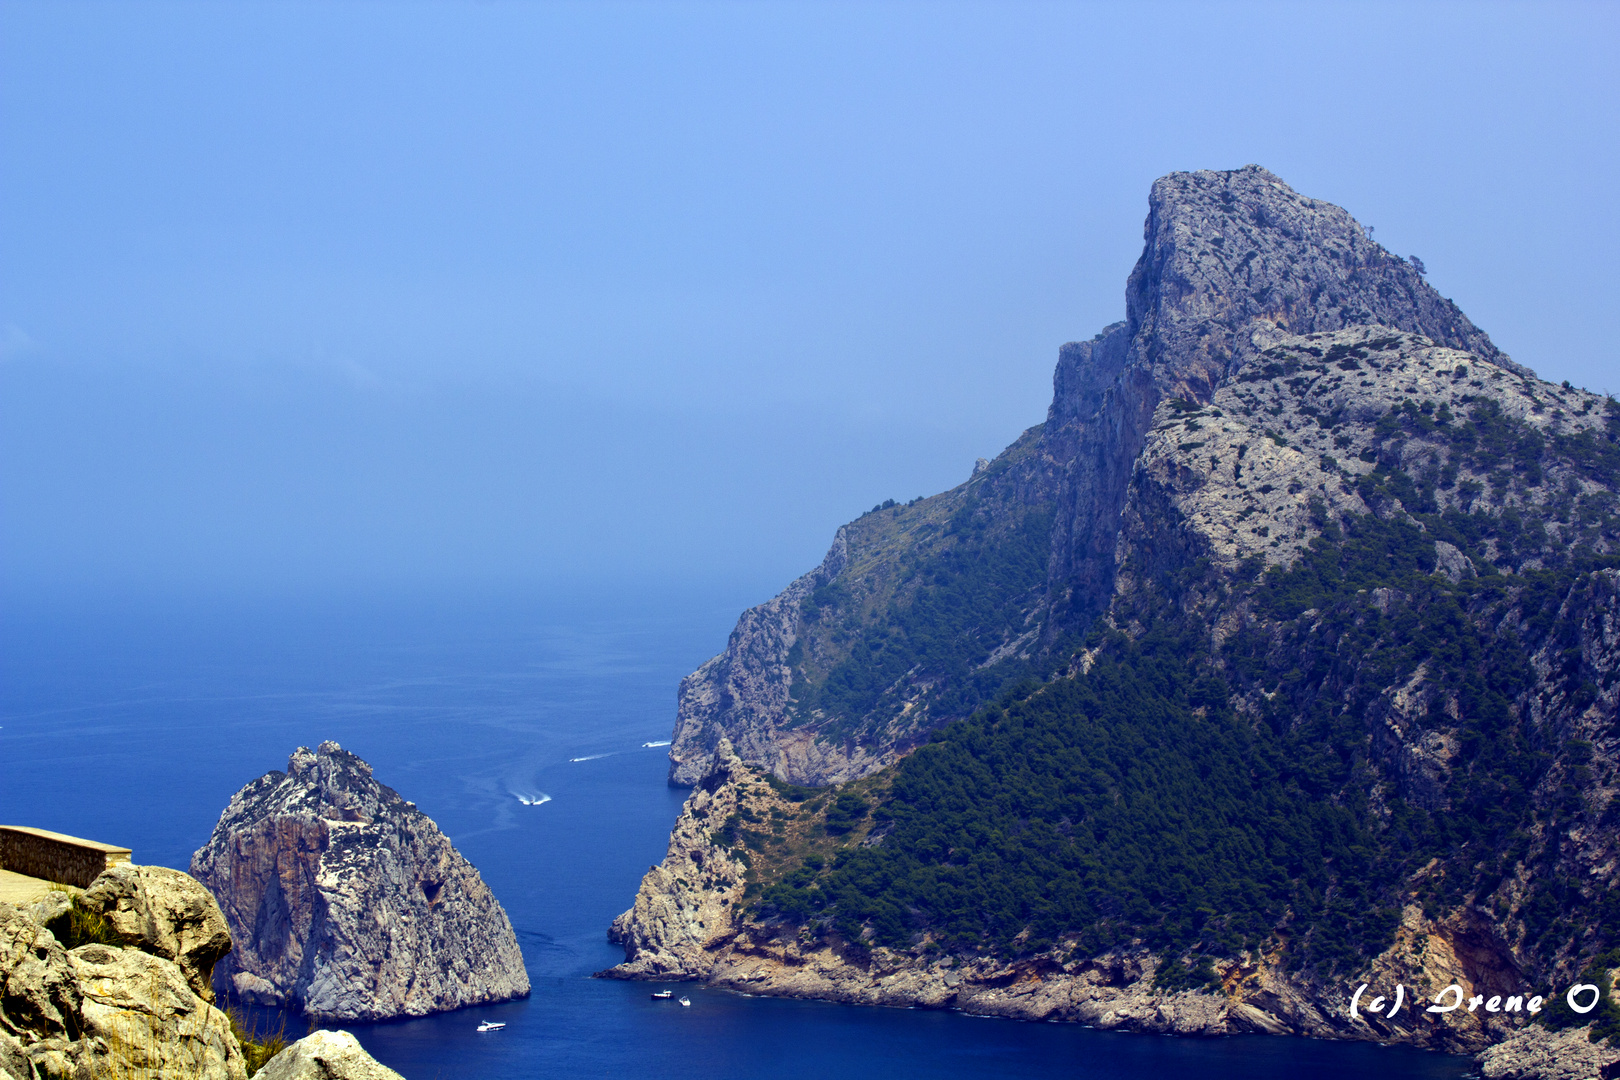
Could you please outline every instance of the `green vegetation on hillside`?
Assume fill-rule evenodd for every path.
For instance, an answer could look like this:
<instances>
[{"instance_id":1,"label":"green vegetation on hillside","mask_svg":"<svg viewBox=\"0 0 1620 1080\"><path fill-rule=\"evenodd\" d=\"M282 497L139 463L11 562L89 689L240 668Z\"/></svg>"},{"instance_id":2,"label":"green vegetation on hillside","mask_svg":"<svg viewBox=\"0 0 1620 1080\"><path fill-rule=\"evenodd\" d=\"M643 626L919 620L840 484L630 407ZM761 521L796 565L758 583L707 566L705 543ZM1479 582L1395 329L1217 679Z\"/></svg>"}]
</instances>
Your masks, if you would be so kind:
<instances>
[{"instance_id":1,"label":"green vegetation on hillside","mask_svg":"<svg viewBox=\"0 0 1620 1080\"><path fill-rule=\"evenodd\" d=\"M839 645L844 654L821 678L795 681L793 715L801 722L818 713L825 721L824 731L833 738L869 733L891 718L905 703L896 690L906 684L928 684L927 706L935 716L964 716L1029 670L1017 660L981 667L993 649L1020 633L1034 594L1045 586L1051 519L1049 512L1031 511L1011 522L997 521L972 497L950 517L940 544L904 553L894 570L896 585L892 600L879 610L867 610L852 601L847 586L839 580L816 589L801 605L804 621ZM797 666L803 659L802 645L788 660Z\"/></svg>"},{"instance_id":2,"label":"green vegetation on hillside","mask_svg":"<svg viewBox=\"0 0 1620 1080\"><path fill-rule=\"evenodd\" d=\"M1242 722L1229 706L1227 688L1189 662L1191 642L1157 631L1134 642L1117 641L1087 674L1013 692L993 708L947 728L897 766L890 797L873 815L892 828L881 844L843 851L827 871L797 885L786 880L763 894L764 907L804 919L826 911L848 938L868 924L878 943L902 947L925 928L946 948L1011 953L1043 951L1064 935L1075 934L1083 955L1138 936L1175 955L1199 946L1223 955L1260 944L1292 907L1326 928L1312 955L1345 957L1386 934L1395 917L1372 886L1389 875L1376 866L1364 811L1321 799L1319 762L1266 731Z\"/></svg>"},{"instance_id":3,"label":"green vegetation on hillside","mask_svg":"<svg viewBox=\"0 0 1620 1080\"><path fill-rule=\"evenodd\" d=\"M1616 566L1614 496L1547 481L1572 469L1612 488L1620 481L1620 406L1609 403L1606 435L1548 438L1481 398L1464 419L1408 402L1379 423L1379 465L1359 483L1368 505L1407 511L1330 521L1318 506L1319 535L1293 566L1229 577L1198 561L1160 587L1160 601L1138 636L1093 635L1094 663L1086 673L1004 689L994 704L939 731L859 796L816 799L803 812L823 823L800 831L818 837L814 859L783 858L755 892L759 913L885 945L1015 954L1041 952L1068 940L1084 956L1134 938L1183 961L1160 970L1163 986L1207 984L1211 957L1282 945L1290 963L1326 972L1351 970L1390 944L1400 905L1415 898L1433 913L1486 899L1528 854L1536 826L1555 839L1535 864L1519 915L1534 956L1591 954L1620 928L1620 896L1594 897L1555 871L1561 822L1582 812L1591 746L1549 737L1520 706L1533 686L1579 710L1598 692L1575 637L1588 605L1605 599L1595 572ZM891 620L906 648L855 653L825 700L858 710L916 661L925 642L946 656L974 616L908 621ZM994 610L996 588L1017 582L1038 545L1033 528L1002 562L967 545L936 596L960 598L960 612ZM1260 616L1212 653L1206 628L1180 604L1196 588ZM1528 506L1437 498L1457 482L1458 467L1500 471ZM1441 732L1452 747L1428 779L1402 778L1396 758L1424 732ZM1401 440L1439 441L1451 456L1416 476L1394 467ZM1440 539L1470 555L1480 574L1454 582L1434 572ZM1421 679L1423 714L1390 718L1388 694ZM1549 645L1561 662L1539 678L1528 658ZM1553 768L1561 770L1551 798L1531 799ZM1609 806L1604 821L1620 825L1620 807Z\"/></svg>"}]
</instances>

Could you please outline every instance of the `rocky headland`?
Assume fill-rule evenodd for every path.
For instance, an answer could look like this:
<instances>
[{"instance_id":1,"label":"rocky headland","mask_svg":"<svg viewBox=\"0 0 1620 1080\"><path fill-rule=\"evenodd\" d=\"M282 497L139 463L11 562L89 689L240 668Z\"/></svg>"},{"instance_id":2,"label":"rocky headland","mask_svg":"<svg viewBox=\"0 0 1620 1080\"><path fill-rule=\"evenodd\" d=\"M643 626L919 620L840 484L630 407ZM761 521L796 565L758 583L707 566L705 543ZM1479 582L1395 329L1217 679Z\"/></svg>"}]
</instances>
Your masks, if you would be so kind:
<instances>
[{"instance_id":1,"label":"rocky headland","mask_svg":"<svg viewBox=\"0 0 1620 1080\"><path fill-rule=\"evenodd\" d=\"M824 562L777 597L743 614L723 651L681 682L671 750L670 782L688 787L701 777L722 734L748 760L795 784L840 783L885 766L943 724L969 714L1001 687L1029 675L1030 663L1103 615L1111 602L1120 532L1136 469L1162 405L1176 401L1206 405L1277 338L1373 326L1423 337L1429 345L1469 352L1487 371L1521 379L1531 373L1508 358L1409 262L1384 250L1343 208L1300 195L1267 170L1251 165L1231 172L1176 173L1156 181L1150 193L1144 252L1126 286L1127 316L1090 339L1061 346L1047 419L950 492L867 514L840 528ZM883 634L896 614L932 605L928 613L957 639L945 656L910 635ZM994 589L959 596L937 579L968 559L1000 564ZM1375 398L1397 389L1377 376Z\"/></svg>"},{"instance_id":2,"label":"rocky headland","mask_svg":"<svg viewBox=\"0 0 1620 1080\"><path fill-rule=\"evenodd\" d=\"M1393 1041L1477 1054L1490 1077L1614 1075L1620 1053L1603 1040L1620 1029L1620 937L1620 402L1537 377L1509 359L1409 262L1382 249L1344 209L1298 195L1263 168L1166 176L1152 186L1143 255L1127 284L1127 319L1060 350L1048 418L948 493L882 506L841 528L824 564L740 620L724 652L681 683L669 780L694 786L665 855L610 933L627 951L614 977L700 979L735 990L1188 1034L1248 1031ZM1576 982L1603 988L1589 1017L1556 1005ZM1425 1007L1450 986L1474 1004L1438 1014ZM1349 1009L1358 985L1379 1008ZM1549 1004L1533 1019L1522 1002L1538 994ZM1389 1016L1397 985L1408 1005Z\"/></svg>"},{"instance_id":3,"label":"rocky headland","mask_svg":"<svg viewBox=\"0 0 1620 1080\"><path fill-rule=\"evenodd\" d=\"M1424 1010L1445 986L1459 985L1466 996L1514 993L1523 975L1498 951L1489 925L1464 911L1433 919L1415 902L1402 909L1392 945L1368 962L1359 977L1384 991L1403 985L1408 1006L1397 1021L1363 1011L1353 1020L1347 1007L1353 985L1290 967L1282 950L1257 952L1212 966L1217 986L1168 990L1155 980L1165 959L1139 942L1087 956L1072 938L1040 952L1018 956L966 955L936 948L889 948L764 912L752 901L749 883L805 858L782 857L767 843L751 843L746 822L762 825L785 843L830 862L838 850L883 844L882 824L868 821L829 844L825 831L830 798L807 814L805 793L782 784L764 770L747 765L724 740L709 772L691 793L676 823L665 859L645 875L632 907L612 923L608 937L625 948L626 962L601 973L602 977L644 980L695 980L737 992L889 1007L945 1009L1025 1021L1074 1022L1101 1029L1188 1036L1252 1033L1409 1043L1455 1053L1480 1053L1487 1077L1609 1077L1620 1059L1620 1049L1590 1043L1585 1027L1562 1033L1529 1024L1529 1015L1463 1009L1437 1016ZM1591 1066L1592 1072L1546 1070L1553 1059Z\"/></svg>"},{"instance_id":4,"label":"rocky headland","mask_svg":"<svg viewBox=\"0 0 1620 1080\"><path fill-rule=\"evenodd\" d=\"M415 1016L526 996L531 988L511 922L474 867L461 856L429 817L373 777L369 764L328 741L315 750L300 748L291 755L286 772L274 771L248 784L231 799L208 841L192 858L192 873L217 896L237 947L220 966L219 978L228 993L250 1003L294 1007L317 1019L375 1020Z\"/></svg>"}]
</instances>

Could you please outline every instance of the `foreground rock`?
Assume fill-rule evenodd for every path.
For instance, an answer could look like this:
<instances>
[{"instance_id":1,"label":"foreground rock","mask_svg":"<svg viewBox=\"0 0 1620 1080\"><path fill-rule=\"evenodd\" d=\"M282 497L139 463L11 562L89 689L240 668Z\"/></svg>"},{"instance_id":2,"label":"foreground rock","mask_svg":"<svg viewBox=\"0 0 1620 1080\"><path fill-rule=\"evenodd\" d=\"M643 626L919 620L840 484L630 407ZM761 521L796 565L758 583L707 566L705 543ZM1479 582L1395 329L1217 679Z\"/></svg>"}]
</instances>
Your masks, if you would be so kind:
<instances>
[{"instance_id":1,"label":"foreground rock","mask_svg":"<svg viewBox=\"0 0 1620 1080\"><path fill-rule=\"evenodd\" d=\"M247 785L232 798L208 841L193 857L192 872L218 897L237 947L221 967L222 981L234 995L250 1003L301 1008L313 1018L375 1020L421 1015L528 995L530 986L512 924L474 867L458 853L431 819L372 777L370 765L330 741L313 751L301 747L290 757L287 772L271 772Z\"/></svg>"},{"instance_id":2,"label":"foreground rock","mask_svg":"<svg viewBox=\"0 0 1620 1080\"><path fill-rule=\"evenodd\" d=\"M124 864L110 869L97 878L81 898L82 905L101 914L128 944L177 964L191 989L206 1002L213 1003L212 975L215 964L232 950L232 939L218 904L200 882L183 872L164 867Z\"/></svg>"},{"instance_id":3,"label":"foreground rock","mask_svg":"<svg viewBox=\"0 0 1620 1080\"><path fill-rule=\"evenodd\" d=\"M255 1075L258 1080L403 1080L400 1074L380 1064L365 1051L353 1035L345 1031L318 1030L289 1046L264 1065Z\"/></svg>"},{"instance_id":4,"label":"foreground rock","mask_svg":"<svg viewBox=\"0 0 1620 1080\"><path fill-rule=\"evenodd\" d=\"M209 928L224 922L200 885L179 872L125 865L96 880L89 891L104 901L118 896L124 902L110 930L129 941L127 946L93 943L67 949L52 928L68 933L69 899L61 893L26 908L0 903L0 1069L18 1078L140 1075L197 1077L206 1080L246 1080L244 1060L226 1015L199 995L195 980L205 981L220 943Z\"/></svg>"}]
</instances>

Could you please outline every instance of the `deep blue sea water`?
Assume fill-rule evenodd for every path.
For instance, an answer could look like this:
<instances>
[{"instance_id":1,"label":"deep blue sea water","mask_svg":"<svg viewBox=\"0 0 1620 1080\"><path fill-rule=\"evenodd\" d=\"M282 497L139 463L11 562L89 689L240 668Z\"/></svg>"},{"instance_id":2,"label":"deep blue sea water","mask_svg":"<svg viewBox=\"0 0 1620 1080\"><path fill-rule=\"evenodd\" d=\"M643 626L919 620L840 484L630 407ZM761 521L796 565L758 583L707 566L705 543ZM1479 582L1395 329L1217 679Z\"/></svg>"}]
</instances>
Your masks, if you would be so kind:
<instances>
[{"instance_id":1,"label":"deep blue sea water","mask_svg":"<svg viewBox=\"0 0 1620 1080\"><path fill-rule=\"evenodd\" d=\"M698 1080L899 1077L1292 1078L1378 1080L1459 1078L1470 1071L1467 1059L1369 1045L1258 1037L1190 1039L1112 1034L1059 1024L1029 1024L940 1013L761 999L688 987L691 1009L650 1001L647 986L589 978L623 957L603 936L663 847L683 794L665 786L665 750L641 744L669 738L677 680L722 645L744 597L713 590L657 595L626 589L619 595L356 599L310 603L279 601L7 604L0 616L0 819L128 845L138 862L185 867L235 789L284 762L294 747L333 738L372 763L376 775L435 818L502 900L518 931L534 987L529 1000L406 1022L350 1027L373 1054L409 1078L647 1077ZM503 1032L479 1035L473 1029L484 1018L507 1022ZM526 807L516 797L541 794L551 801Z\"/></svg>"}]
</instances>

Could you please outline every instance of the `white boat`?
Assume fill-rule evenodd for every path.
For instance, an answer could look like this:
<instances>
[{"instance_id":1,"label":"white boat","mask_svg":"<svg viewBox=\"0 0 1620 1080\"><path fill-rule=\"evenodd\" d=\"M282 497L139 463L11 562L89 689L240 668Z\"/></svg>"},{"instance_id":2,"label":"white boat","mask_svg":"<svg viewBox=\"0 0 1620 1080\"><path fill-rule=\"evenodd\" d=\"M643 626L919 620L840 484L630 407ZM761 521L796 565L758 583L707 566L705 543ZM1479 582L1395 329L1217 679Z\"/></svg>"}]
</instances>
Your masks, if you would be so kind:
<instances>
[{"instance_id":1,"label":"white boat","mask_svg":"<svg viewBox=\"0 0 1620 1080\"><path fill-rule=\"evenodd\" d=\"M689 999L683 996L679 1000L680 1005L684 1007L688 1007L692 1004Z\"/></svg>"},{"instance_id":2,"label":"white boat","mask_svg":"<svg viewBox=\"0 0 1620 1080\"><path fill-rule=\"evenodd\" d=\"M667 1000L673 997L673 992L666 989L665 991L653 992L649 995L652 999L661 1000Z\"/></svg>"},{"instance_id":3,"label":"white boat","mask_svg":"<svg viewBox=\"0 0 1620 1080\"><path fill-rule=\"evenodd\" d=\"M479 1032L487 1032L502 1029L507 1025L503 1022L497 1022L485 1021L480 1024L476 1030Z\"/></svg>"}]
</instances>

